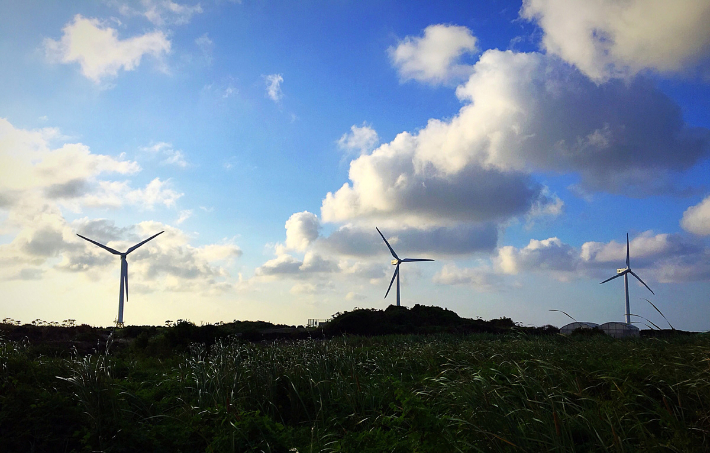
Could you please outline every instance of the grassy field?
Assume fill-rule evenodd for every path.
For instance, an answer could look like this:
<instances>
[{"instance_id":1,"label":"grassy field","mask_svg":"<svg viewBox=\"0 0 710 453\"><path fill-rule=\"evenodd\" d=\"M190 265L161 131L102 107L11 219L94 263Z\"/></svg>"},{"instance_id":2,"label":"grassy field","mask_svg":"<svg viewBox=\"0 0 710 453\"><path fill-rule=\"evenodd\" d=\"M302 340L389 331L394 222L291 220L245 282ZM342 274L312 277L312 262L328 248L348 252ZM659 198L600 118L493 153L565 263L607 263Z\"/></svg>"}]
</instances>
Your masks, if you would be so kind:
<instances>
[{"instance_id":1,"label":"grassy field","mask_svg":"<svg viewBox=\"0 0 710 453\"><path fill-rule=\"evenodd\" d=\"M497 451L710 451L710 335L702 334L661 339L614 340L604 336L565 337L558 335L535 336L522 333L457 335L448 334L365 337L343 336L333 338L250 343L233 336L221 338L211 345L195 343L168 350L150 347L153 337L126 341L120 330L107 339L98 339L93 353L54 349L51 353L31 341L0 339L0 451L135 451L394 452Z\"/></svg>"}]
</instances>

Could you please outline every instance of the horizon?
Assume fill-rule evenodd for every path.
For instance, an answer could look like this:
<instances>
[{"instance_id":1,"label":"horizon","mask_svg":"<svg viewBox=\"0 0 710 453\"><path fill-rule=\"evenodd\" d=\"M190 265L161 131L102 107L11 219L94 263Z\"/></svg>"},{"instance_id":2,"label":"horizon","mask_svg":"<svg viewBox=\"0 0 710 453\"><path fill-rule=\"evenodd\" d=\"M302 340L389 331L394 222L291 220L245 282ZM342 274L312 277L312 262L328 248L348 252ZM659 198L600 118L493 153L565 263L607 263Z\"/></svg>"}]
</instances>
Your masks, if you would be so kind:
<instances>
[{"instance_id":1,"label":"horizon","mask_svg":"<svg viewBox=\"0 0 710 453\"><path fill-rule=\"evenodd\" d=\"M507 0L471 5L461 2L314 2L203 0L80 1L70 4L32 0L5 6L0 22L0 83L0 233L0 319L75 319L77 324L109 325L117 319L121 260L77 235L123 251L160 231L165 231L127 257L130 292L123 314L125 325L163 325L166 320L185 319L200 325L229 319L295 325L359 307L383 309L395 304L392 258L376 227L400 257L432 258L432 263L409 263L401 269L401 305L440 306L466 318L507 319L533 326L568 324L564 311L580 322L624 322L625 298L622 278L600 284L625 266L628 233L631 268L655 294L631 277L629 283L630 312L663 327L667 323L655 307L679 330L710 331L710 3L692 0L680 6L649 2Z\"/></svg>"}]
</instances>

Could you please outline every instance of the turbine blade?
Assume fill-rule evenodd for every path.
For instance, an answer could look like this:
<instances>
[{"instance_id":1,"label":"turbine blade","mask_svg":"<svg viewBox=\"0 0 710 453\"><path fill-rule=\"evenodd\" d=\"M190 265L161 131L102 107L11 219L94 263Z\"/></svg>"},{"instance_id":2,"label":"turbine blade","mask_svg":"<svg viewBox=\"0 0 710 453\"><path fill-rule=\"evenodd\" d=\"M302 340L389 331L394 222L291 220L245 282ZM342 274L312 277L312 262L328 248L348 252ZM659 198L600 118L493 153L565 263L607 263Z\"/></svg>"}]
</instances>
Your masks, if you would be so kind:
<instances>
[{"instance_id":1,"label":"turbine blade","mask_svg":"<svg viewBox=\"0 0 710 453\"><path fill-rule=\"evenodd\" d=\"M561 310L554 309L550 309L549 311L554 312L560 312L564 314L575 322L577 322L577 320L567 313Z\"/></svg>"},{"instance_id":2,"label":"turbine blade","mask_svg":"<svg viewBox=\"0 0 710 453\"><path fill-rule=\"evenodd\" d=\"M121 255L121 253L111 248L97 242L93 240L87 238L79 234L76 235L80 237L82 237L81 238L98 246L108 251L113 254L117 255Z\"/></svg>"},{"instance_id":3,"label":"turbine blade","mask_svg":"<svg viewBox=\"0 0 710 453\"><path fill-rule=\"evenodd\" d=\"M144 244L149 241L153 239L164 232L165 231L162 231L141 242L129 248L126 252L127 255Z\"/></svg>"},{"instance_id":4,"label":"turbine blade","mask_svg":"<svg viewBox=\"0 0 710 453\"><path fill-rule=\"evenodd\" d=\"M627 234L627 247L626 262L626 266L627 268L630 267L629 247L629 242L628 233Z\"/></svg>"},{"instance_id":5,"label":"turbine blade","mask_svg":"<svg viewBox=\"0 0 710 453\"><path fill-rule=\"evenodd\" d=\"M644 298L649 304L651 304L654 309L664 318L671 328L672 330L676 330L675 329L662 312L649 300Z\"/></svg>"},{"instance_id":6,"label":"turbine blade","mask_svg":"<svg viewBox=\"0 0 710 453\"><path fill-rule=\"evenodd\" d=\"M651 292L655 295L655 294L645 282L636 274L633 271L629 270L628 272L632 274L635 277Z\"/></svg>"},{"instance_id":7,"label":"turbine blade","mask_svg":"<svg viewBox=\"0 0 710 453\"><path fill-rule=\"evenodd\" d=\"M398 257L393 249L378 228L376 226L376 229L386 244L390 251L392 255L395 259L399 260L399 257Z\"/></svg>"},{"instance_id":8,"label":"turbine blade","mask_svg":"<svg viewBox=\"0 0 710 453\"><path fill-rule=\"evenodd\" d=\"M629 314L629 316L635 316L643 319L647 321L653 325L657 330L663 330L658 326L647 318L644 317L640 315L633 314ZM648 324L647 325L648 327ZM649 327L650 329L650 326Z\"/></svg>"},{"instance_id":9,"label":"turbine blade","mask_svg":"<svg viewBox=\"0 0 710 453\"><path fill-rule=\"evenodd\" d=\"M399 265L397 265L391 281L387 291L384 297L385 298L386 298L391 289L392 286L394 281L398 274L399 269Z\"/></svg>"},{"instance_id":10,"label":"turbine blade","mask_svg":"<svg viewBox=\"0 0 710 453\"><path fill-rule=\"evenodd\" d=\"M411 262L428 261L435 261L432 259L416 259L406 258L401 260L403 262Z\"/></svg>"},{"instance_id":11,"label":"turbine blade","mask_svg":"<svg viewBox=\"0 0 710 453\"><path fill-rule=\"evenodd\" d=\"M601 282L599 283L601 284L605 283L616 278L620 277L626 273L625 271L624 273L618 274L608 279Z\"/></svg>"}]
</instances>

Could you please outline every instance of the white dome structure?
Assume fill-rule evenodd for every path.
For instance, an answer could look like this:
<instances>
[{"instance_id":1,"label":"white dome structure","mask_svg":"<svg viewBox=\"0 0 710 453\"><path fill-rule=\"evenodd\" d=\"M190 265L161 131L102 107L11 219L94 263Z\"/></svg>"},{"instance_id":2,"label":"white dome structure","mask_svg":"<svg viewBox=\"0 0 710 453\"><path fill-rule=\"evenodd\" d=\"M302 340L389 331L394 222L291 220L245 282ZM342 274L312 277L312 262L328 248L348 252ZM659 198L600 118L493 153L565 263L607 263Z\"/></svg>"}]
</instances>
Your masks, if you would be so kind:
<instances>
[{"instance_id":1,"label":"white dome structure","mask_svg":"<svg viewBox=\"0 0 710 453\"><path fill-rule=\"evenodd\" d=\"M560 328L560 333L564 335L568 335L572 333L575 329L592 329L600 326L598 324L590 322L572 322Z\"/></svg>"},{"instance_id":2,"label":"white dome structure","mask_svg":"<svg viewBox=\"0 0 710 453\"><path fill-rule=\"evenodd\" d=\"M600 328L608 335L614 338L618 338L639 337L640 333L639 329L634 325L621 322L608 322L601 325Z\"/></svg>"}]
</instances>

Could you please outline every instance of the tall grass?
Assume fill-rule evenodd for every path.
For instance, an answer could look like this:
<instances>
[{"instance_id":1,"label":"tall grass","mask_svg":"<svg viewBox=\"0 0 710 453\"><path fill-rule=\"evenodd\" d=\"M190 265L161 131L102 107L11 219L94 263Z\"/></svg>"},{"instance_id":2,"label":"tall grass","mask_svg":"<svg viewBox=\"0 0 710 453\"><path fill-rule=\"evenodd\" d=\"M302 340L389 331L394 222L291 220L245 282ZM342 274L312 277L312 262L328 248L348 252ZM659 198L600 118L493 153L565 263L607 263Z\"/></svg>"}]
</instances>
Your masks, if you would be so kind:
<instances>
[{"instance_id":1,"label":"tall grass","mask_svg":"<svg viewBox=\"0 0 710 453\"><path fill-rule=\"evenodd\" d=\"M231 337L209 346L193 343L186 354L162 360L104 353L58 359L32 357L25 345L0 341L1 389L15 391L17 384L8 385L10 375L20 373L21 365L41 360L61 377L56 393L69 395L82 419L76 422L78 436L75 449L195 451L352 451L356 452L507 451L710 451L710 338L706 335L668 339L613 340L607 337L570 338L556 337L438 335L434 336L342 337L333 339L250 344ZM44 378L34 377L39 387L50 388ZM0 405L0 418L8 408Z\"/></svg>"}]
</instances>

